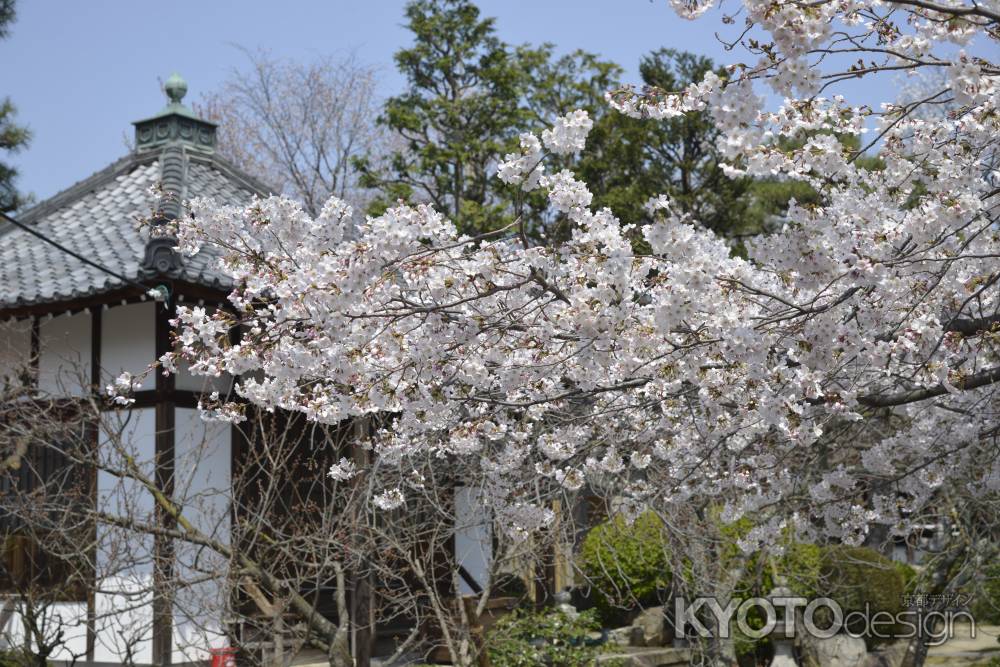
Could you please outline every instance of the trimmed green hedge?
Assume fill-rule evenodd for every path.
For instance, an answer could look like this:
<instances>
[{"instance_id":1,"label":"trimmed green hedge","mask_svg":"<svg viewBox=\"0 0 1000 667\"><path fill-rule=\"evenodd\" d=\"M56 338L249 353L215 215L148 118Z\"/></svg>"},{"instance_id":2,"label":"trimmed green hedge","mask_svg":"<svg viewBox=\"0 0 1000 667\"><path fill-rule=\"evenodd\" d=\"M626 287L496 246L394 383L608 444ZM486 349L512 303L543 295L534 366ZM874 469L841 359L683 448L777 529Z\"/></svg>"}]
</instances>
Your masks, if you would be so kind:
<instances>
[{"instance_id":1,"label":"trimmed green hedge","mask_svg":"<svg viewBox=\"0 0 1000 667\"><path fill-rule=\"evenodd\" d=\"M734 596L743 599L758 597L767 597L776 586L775 575L780 576L793 595L811 598L817 595L822 557L822 548L815 544L794 542L786 546L782 554L766 556L760 553L753 554L746 565L743 577L734 590ZM738 655L742 658L753 657L753 664L769 661L773 656L772 640L768 637L756 639L745 636L734 627L734 642ZM760 628L764 626L766 619L762 610L754 606L746 618L751 627Z\"/></svg>"},{"instance_id":2,"label":"trimmed green hedge","mask_svg":"<svg viewBox=\"0 0 1000 667\"><path fill-rule=\"evenodd\" d=\"M486 635L486 647L492 667L537 667L541 665L557 665L561 667L590 667L603 649L587 644L587 634L600 630L600 623L593 611L581 613L575 618L557 610L537 611L518 609L500 619Z\"/></svg>"},{"instance_id":3,"label":"trimmed green hedge","mask_svg":"<svg viewBox=\"0 0 1000 667\"><path fill-rule=\"evenodd\" d=\"M827 597L836 600L846 615L852 612L887 613L894 616L905 609L904 597L917 583L917 573L911 566L895 562L870 548L841 545L822 546L791 541L781 555L753 554L746 565L744 575L733 593L738 598L766 597L775 586L775 577L780 576L794 595L808 598ZM662 604L671 584L669 546L662 521L654 513L642 514L631 526L619 517L594 527L584 539L577 563L593 587L593 597L600 619L608 626L625 624L634 610ZM736 636L737 650L742 654L760 654L762 658L771 651L769 639L756 640ZM989 579L997 589L986 593L1000 614L1000 565ZM734 543L744 526L738 523L725 527ZM866 642L871 649L886 640L866 636ZM853 633L861 632L858 618L846 629ZM830 620L824 618L821 609L815 620L824 628ZM732 557L723 552L723 561Z\"/></svg>"},{"instance_id":4,"label":"trimmed green hedge","mask_svg":"<svg viewBox=\"0 0 1000 667\"><path fill-rule=\"evenodd\" d=\"M761 562L759 553L752 556L743 579L737 587L736 596L742 598L759 596L766 597L774 587L774 573L783 577L794 595L808 598L827 597L836 601L842 608L845 615L853 611L865 611L866 604L871 613L886 612L893 615L905 609L904 596L916 580L917 573L911 566L890 560L871 548L840 545L821 546L805 543L794 543L787 547L783 555L771 557L767 562ZM738 654L769 658L772 650L769 637L756 640L737 635L736 644ZM748 618L753 627L762 627L765 620L761 611L754 609ZM866 643L870 649L888 640L865 636ZM831 621L820 610L815 621L823 628ZM862 629L856 622L847 628L856 633Z\"/></svg>"}]
</instances>

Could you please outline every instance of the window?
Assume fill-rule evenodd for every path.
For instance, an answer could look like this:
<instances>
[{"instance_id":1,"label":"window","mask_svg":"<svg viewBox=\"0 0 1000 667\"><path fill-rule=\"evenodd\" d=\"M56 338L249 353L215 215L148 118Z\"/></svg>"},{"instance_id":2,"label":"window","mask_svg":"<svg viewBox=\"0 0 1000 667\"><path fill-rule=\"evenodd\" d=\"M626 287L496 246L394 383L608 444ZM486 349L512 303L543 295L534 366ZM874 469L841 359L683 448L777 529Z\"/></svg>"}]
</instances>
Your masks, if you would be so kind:
<instances>
[{"instance_id":1,"label":"window","mask_svg":"<svg viewBox=\"0 0 1000 667\"><path fill-rule=\"evenodd\" d=\"M84 601L93 576L94 534L93 521L94 478L91 467L85 463L93 447L93 433L80 418L80 412L71 406L40 405L36 402L20 401L16 404L6 404L0 412L0 591L21 594L45 592L47 598L63 601Z\"/></svg>"}]
</instances>

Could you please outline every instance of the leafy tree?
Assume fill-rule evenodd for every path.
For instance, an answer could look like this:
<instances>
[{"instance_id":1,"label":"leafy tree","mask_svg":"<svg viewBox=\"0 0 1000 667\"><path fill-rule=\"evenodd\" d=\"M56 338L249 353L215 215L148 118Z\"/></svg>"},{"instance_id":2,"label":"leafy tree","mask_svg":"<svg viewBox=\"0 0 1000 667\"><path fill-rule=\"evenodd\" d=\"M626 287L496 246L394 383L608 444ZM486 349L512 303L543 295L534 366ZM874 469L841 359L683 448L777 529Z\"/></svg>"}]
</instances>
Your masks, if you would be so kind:
<instances>
[{"instance_id":1,"label":"leafy tree","mask_svg":"<svg viewBox=\"0 0 1000 667\"><path fill-rule=\"evenodd\" d=\"M624 72L620 66L585 51L579 50L557 58L550 43L535 49L521 48L520 55L523 66L529 74L523 102L530 115L530 130L537 132L551 125L556 118L577 109L585 110L595 119L617 114L609 109L604 98L606 93L619 85ZM550 241L565 238L572 226L566 216L553 215L543 194L538 192L526 194L515 188L508 188L506 193L517 202L515 210L517 215L523 217L528 235ZM557 171L562 168L574 169L593 152L589 144L581 156L567 157L551 156L549 171Z\"/></svg>"},{"instance_id":2,"label":"leafy tree","mask_svg":"<svg viewBox=\"0 0 1000 667\"><path fill-rule=\"evenodd\" d=\"M617 66L580 51L556 59L552 45L511 47L496 36L494 19L482 17L478 8L467 0L415 0L406 7L407 26L415 36L413 45L396 53L395 62L408 83L405 93L388 99L380 122L400 138L401 148L392 154L387 169L378 170L365 160L358 160L365 186L378 188L383 194L371 208L376 214L398 199L428 201L445 214L463 231L474 233L499 228L513 218L505 186L494 178L497 161L516 148L518 133L547 126L556 116L576 108L603 109L603 95L621 70ZM540 205L530 209L531 226L536 228L542 217Z\"/></svg>"},{"instance_id":3,"label":"leafy tree","mask_svg":"<svg viewBox=\"0 0 1000 667\"><path fill-rule=\"evenodd\" d=\"M496 164L505 154L516 150L519 133L544 129L558 116L575 109L586 109L596 121L584 152L577 156L551 156L549 172L569 167L591 186L594 207L608 206L623 222L642 224L650 220L643 204L655 195L666 194L690 219L723 235L737 237L758 234L783 215L790 201L818 203L818 196L806 183L775 179L728 178L715 145L719 134L707 111L659 121L640 120L609 110L604 94L618 85L624 71L617 65L581 50L557 58L552 45L510 47L497 37L493 18L484 18L470 0L416 0L407 6L406 15L415 44L398 52L395 61L409 83L405 93L388 99L380 122L399 137L400 148L389 157L388 168L376 169L368 159L356 161L363 174L361 183L382 193L368 210L377 215L397 200L428 201L450 218L463 232L476 233L499 228L518 218L530 238L548 243L566 239L572 226L567 216L552 212L542 191L526 194L494 178ZM643 84L665 90L679 90L714 70L724 75L708 57L666 48L649 53L639 64Z\"/></svg>"},{"instance_id":4,"label":"leafy tree","mask_svg":"<svg viewBox=\"0 0 1000 667\"><path fill-rule=\"evenodd\" d=\"M894 617L904 609L903 596L905 589L904 574L891 560L870 548L841 545L830 545L823 550L821 562L819 591L823 596L835 599L842 608L846 618L845 627L856 634L865 631L863 622L849 616L851 612L873 613L885 612ZM865 641L871 647L884 641L882 637L865 636Z\"/></svg>"},{"instance_id":5,"label":"leafy tree","mask_svg":"<svg viewBox=\"0 0 1000 667\"><path fill-rule=\"evenodd\" d=\"M30 139L30 131L25 127L16 123L14 119L16 108L8 97L0 101L0 151L8 155L16 153L26 147ZM19 171L4 159L0 164L0 211L7 212L20 208L25 202L25 198L17 191L15 184ZM0 0L0 39L9 36L10 28L16 17L15 0Z\"/></svg>"},{"instance_id":6,"label":"leafy tree","mask_svg":"<svg viewBox=\"0 0 1000 667\"><path fill-rule=\"evenodd\" d=\"M656 122L635 119L616 113L605 114L595 124L588 141L588 149L577 170L594 191L595 206L608 206L624 221L640 223L649 218L642 205L652 196L665 193L686 213L702 224L718 232L735 233L747 231L756 221L747 219L751 181L747 179L731 179L723 172L715 145L718 132L707 113L701 112ZM640 63L640 74L644 85L667 90L679 90L717 68L709 58L664 47L645 56Z\"/></svg>"},{"instance_id":7,"label":"leafy tree","mask_svg":"<svg viewBox=\"0 0 1000 667\"><path fill-rule=\"evenodd\" d=\"M476 6L464 0L418 0L406 6L407 27L414 33L414 45L397 52L395 62L409 84L404 94L387 99L381 122L400 137L405 147L392 155L388 173L377 173L362 161L361 166L367 185L380 188L385 195L375 206L383 208L396 199L428 200L464 229L481 229L489 219L501 218L499 208L492 198L491 168L498 155L502 155L524 122L524 113L518 105L522 73L511 50L495 36L494 19L482 18Z\"/></svg>"}]
</instances>

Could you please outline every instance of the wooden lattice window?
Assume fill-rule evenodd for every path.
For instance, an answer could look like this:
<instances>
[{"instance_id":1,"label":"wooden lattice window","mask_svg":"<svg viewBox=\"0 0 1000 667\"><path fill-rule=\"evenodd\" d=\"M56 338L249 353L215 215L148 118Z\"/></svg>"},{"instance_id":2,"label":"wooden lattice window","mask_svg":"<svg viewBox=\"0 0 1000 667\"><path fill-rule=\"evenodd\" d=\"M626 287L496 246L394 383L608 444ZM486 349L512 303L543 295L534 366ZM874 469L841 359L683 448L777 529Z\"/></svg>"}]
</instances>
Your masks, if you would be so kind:
<instances>
[{"instance_id":1,"label":"wooden lattice window","mask_svg":"<svg viewBox=\"0 0 1000 667\"><path fill-rule=\"evenodd\" d=\"M16 411L6 409L0 428L6 427L7 436L0 438L3 449L0 465L0 592L12 594L44 593L48 598L66 601L84 601L93 581L93 546L95 532L93 526L94 482L93 468L86 463L93 441L93 430L80 420L78 411L67 408L39 411L48 418L47 423L18 428L11 420L33 414L21 407Z\"/></svg>"}]
</instances>

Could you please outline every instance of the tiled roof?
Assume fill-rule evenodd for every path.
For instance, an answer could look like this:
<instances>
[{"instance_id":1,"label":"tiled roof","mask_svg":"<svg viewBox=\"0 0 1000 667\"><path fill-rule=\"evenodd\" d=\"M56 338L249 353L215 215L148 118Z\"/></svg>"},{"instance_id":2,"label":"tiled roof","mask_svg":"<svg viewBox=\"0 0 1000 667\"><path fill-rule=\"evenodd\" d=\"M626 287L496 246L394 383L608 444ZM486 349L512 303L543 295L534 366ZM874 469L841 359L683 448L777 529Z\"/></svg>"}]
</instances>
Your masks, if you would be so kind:
<instances>
[{"instance_id":1,"label":"tiled roof","mask_svg":"<svg viewBox=\"0 0 1000 667\"><path fill-rule=\"evenodd\" d=\"M142 270L148 233L136 227L136 217L148 217L155 204L149 188L161 180L165 153L150 151L126 157L26 212L18 219L41 234L131 280L146 281L152 276ZM84 263L25 231L0 221L0 310L51 302L60 302L108 291L124 286L122 281ZM205 196L230 204L246 202L255 194L265 194L265 188L217 156L190 151L184 154L183 199ZM226 276L217 270L214 253L207 249L192 257L181 258L181 269L168 277L212 287L225 287L228 283Z\"/></svg>"}]
</instances>

